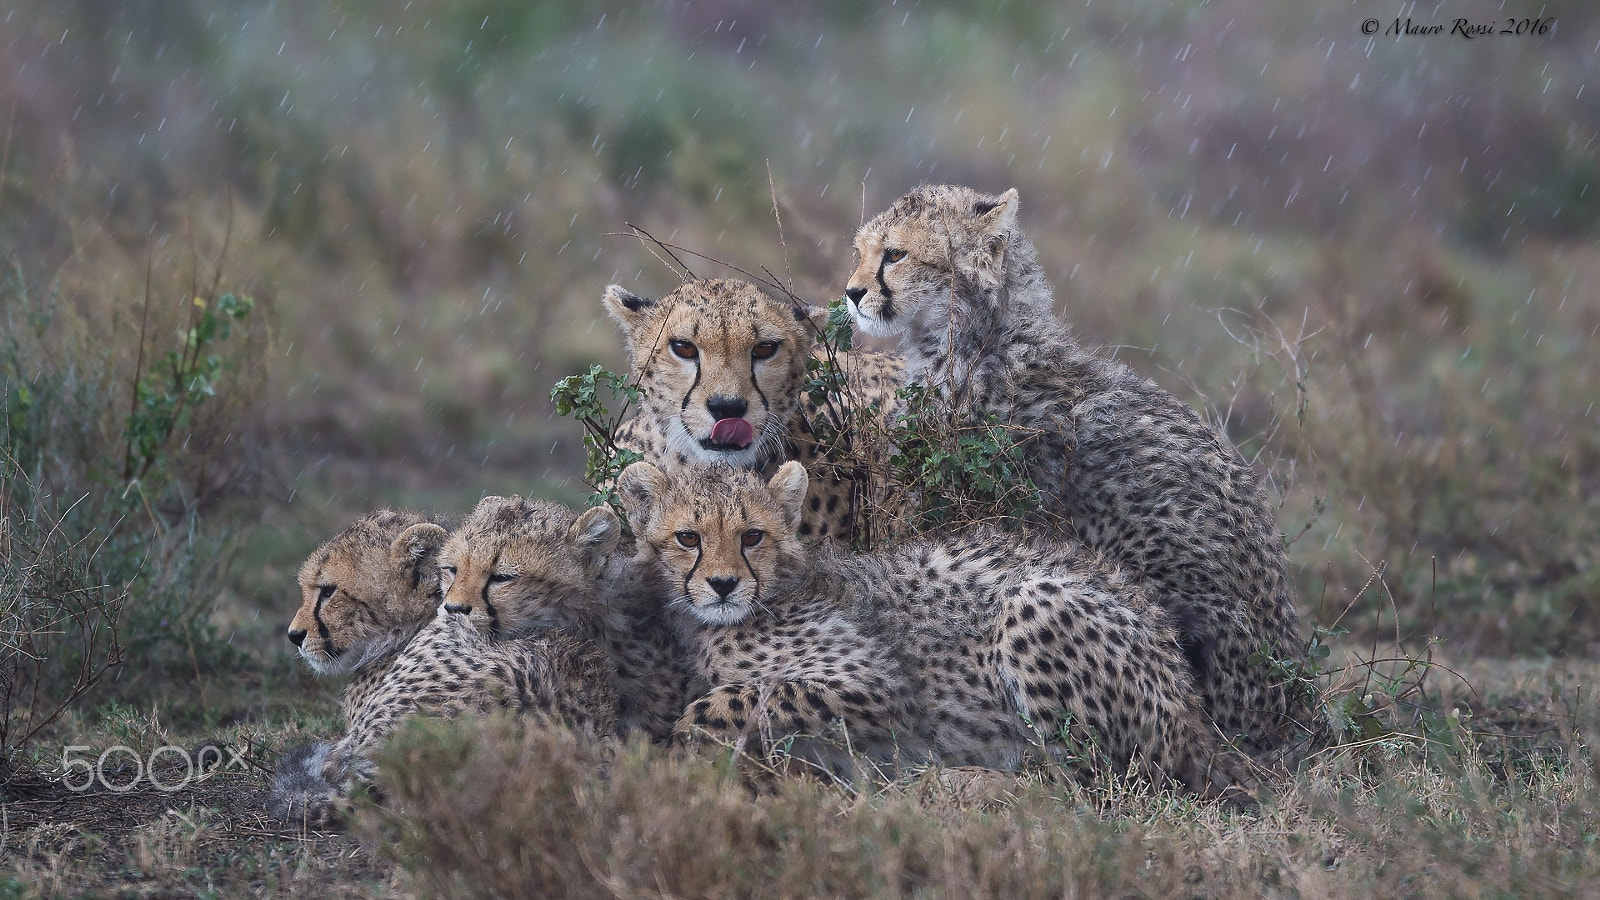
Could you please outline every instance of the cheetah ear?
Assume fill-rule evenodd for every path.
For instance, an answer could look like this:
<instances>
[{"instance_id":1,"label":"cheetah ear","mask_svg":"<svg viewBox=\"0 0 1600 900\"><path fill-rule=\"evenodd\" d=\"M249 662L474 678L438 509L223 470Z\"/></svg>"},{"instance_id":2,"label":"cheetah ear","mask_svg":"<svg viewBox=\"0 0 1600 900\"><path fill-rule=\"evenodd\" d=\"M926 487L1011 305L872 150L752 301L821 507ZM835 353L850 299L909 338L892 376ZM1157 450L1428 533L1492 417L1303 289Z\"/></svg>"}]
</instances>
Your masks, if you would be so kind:
<instances>
[{"instance_id":1,"label":"cheetah ear","mask_svg":"<svg viewBox=\"0 0 1600 900\"><path fill-rule=\"evenodd\" d=\"M768 490L783 512L786 525L791 532L797 531L801 521L803 504L808 489L809 479L803 464L797 461L790 461L781 466L768 483Z\"/></svg>"},{"instance_id":2,"label":"cheetah ear","mask_svg":"<svg viewBox=\"0 0 1600 900\"><path fill-rule=\"evenodd\" d=\"M1016 225L1019 196L1015 188L1011 188L998 197L981 199L975 203L973 210L979 232L987 237L997 237L1002 236Z\"/></svg>"},{"instance_id":3,"label":"cheetah ear","mask_svg":"<svg viewBox=\"0 0 1600 900\"><path fill-rule=\"evenodd\" d=\"M441 526L433 523L418 523L407 528L392 542L390 550L390 560L395 567L408 570L421 563L429 557L437 554L444 544L447 534Z\"/></svg>"},{"instance_id":4,"label":"cheetah ear","mask_svg":"<svg viewBox=\"0 0 1600 900\"><path fill-rule=\"evenodd\" d=\"M621 526L614 512L607 506L597 506L582 513L568 531L568 540L577 546L591 564L603 561L616 547L621 535Z\"/></svg>"},{"instance_id":5,"label":"cheetah ear","mask_svg":"<svg viewBox=\"0 0 1600 900\"><path fill-rule=\"evenodd\" d=\"M828 307L822 307L801 303L797 301L791 301L791 311L797 321L803 324L807 323L819 330L825 328L828 323L830 312Z\"/></svg>"},{"instance_id":6,"label":"cheetah ear","mask_svg":"<svg viewBox=\"0 0 1600 900\"><path fill-rule=\"evenodd\" d=\"M624 470L617 482L617 489L623 506L635 534L642 535L650 512L671 485L670 476L649 462L636 462Z\"/></svg>"},{"instance_id":7,"label":"cheetah ear","mask_svg":"<svg viewBox=\"0 0 1600 900\"><path fill-rule=\"evenodd\" d=\"M604 290L603 301L609 314L625 331L630 332L648 317L650 310L658 304L656 300L635 295L616 284L611 284Z\"/></svg>"}]
</instances>

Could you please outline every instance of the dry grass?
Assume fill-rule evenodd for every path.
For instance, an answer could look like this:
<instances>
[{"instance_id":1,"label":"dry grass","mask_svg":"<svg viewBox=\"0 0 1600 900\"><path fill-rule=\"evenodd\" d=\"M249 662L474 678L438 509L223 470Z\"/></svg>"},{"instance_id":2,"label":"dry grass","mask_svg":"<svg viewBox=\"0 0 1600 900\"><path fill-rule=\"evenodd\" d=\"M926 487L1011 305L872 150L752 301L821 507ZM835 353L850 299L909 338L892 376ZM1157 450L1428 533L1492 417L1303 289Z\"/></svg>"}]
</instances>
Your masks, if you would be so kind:
<instances>
[{"instance_id":1,"label":"dry grass","mask_svg":"<svg viewBox=\"0 0 1600 900\"><path fill-rule=\"evenodd\" d=\"M1587 895L1600 879L1600 774L1569 710L1566 731L1516 753L1510 769L1494 759L1526 738L1454 726L1414 740L1400 735L1327 749L1307 759L1260 815L1239 814L1116 777L1085 787L1038 772L1020 776L935 769L886 784L833 785L809 779L751 782L730 768L634 745L611 757L562 733L484 725L414 729L388 755L391 809L367 816L367 836L414 875L426 893L442 896L860 896L1045 897L1066 896L1305 896L1309 897Z\"/></svg>"}]
</instances>

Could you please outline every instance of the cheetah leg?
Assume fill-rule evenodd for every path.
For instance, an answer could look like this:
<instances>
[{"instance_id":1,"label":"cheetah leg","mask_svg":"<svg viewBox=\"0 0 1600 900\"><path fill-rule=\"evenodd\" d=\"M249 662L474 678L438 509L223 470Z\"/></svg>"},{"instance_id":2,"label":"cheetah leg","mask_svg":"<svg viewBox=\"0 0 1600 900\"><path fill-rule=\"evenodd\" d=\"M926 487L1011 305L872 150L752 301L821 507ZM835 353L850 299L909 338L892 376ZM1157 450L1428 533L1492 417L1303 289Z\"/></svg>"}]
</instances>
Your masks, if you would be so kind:
<instances>
[{"instance_id":1,"label":"cheetah leg","mask_svg":"<svg viewBox=\"0 0 1600 900\"><path fill-rule=\"evenodd\" d=\"M869 694L849 682L814 679L793 679L760 685L746 684L724 684L691 704L675 726L674 733L679 741L720 743L742 748L752 734L760 735L764 750L787 738L798 737L829 740L841 749L876 749L893 744L896 736L879 711L872 708Z\"/></svg>"}]
</instances>

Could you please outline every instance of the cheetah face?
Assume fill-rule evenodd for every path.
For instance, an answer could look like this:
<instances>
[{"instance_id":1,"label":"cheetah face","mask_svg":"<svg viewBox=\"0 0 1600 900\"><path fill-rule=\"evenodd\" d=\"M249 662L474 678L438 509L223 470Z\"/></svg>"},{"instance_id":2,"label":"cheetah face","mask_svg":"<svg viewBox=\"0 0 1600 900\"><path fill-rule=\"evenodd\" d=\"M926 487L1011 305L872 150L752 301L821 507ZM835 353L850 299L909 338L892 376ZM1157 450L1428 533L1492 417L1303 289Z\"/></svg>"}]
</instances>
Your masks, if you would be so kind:
<instances>
[{"instance_id":1,"label":"cheetah face","mask_svg":"<svg viewBox=\"0 0 1600 900\"><path fill-rule=\"evenodd\" d=\"M381 510L364 517L318 549L302 565L297 578L303 602L289 625L288 637L298 648L299 654L318 675L345 673L399 645L432 614L438 601L437 554L447 535L443 528L410 513Z\"/></svg>"},{"instance_id":2,"label":"cheetah face","mask_svg":"<svg viewBox=\"0 0 1600 900\"><path fill-rule=\"evenodd\" d=\"M743 621L753 610L762 608L763 593L776 583L782 564L800 552L796 531L809 479L801 462L785 463L769 482L752 472L723 465L675 470L671 475L649 463L636 463L624 472L617 485L631 524L640 539L640 559L653 561L670 589L672 603L686 606L699 621L712 625L730 625Z\"/></svg>"},{"instance_id":3,"label":"cheetah face","mask_svg":"<svg viewBox=\"0 0 1600 900\"><path fill-rule=\"evenodd\" d=\"M519 498L484 497L458 530L450 536L438 558L444 615L462 615L482 633L495 638L516 637L547 629L572 626L595 615L599 603L595 585L620 537L621 529L615 514L605 507L590 509L580 516L557 504Z\"/></svg>"},{"instance_id":4,"label":"cheetah face","mask_svg":"<svg viewBox=\"0 0 1600 900\"><path fill-rule=\"evenodd\" d=\"M895 337L910 330L920 333L960 325L950 321L951 294L957 277L993 280L1003 277L1003 256L1008 234L1015 225L1018 197L1014 188L997 197L956 186L922 186L902 197L889 209L860 227L855 239L856 266L844 292L857 327L869 335Z\"/></svg>"},{"instance_id":5,"label":"cheetah face","mask_svg":"<svg viewBox=\"0 0 1600 900\"><path fill-rule=\"evenodd\" d=\"M668 450L690 463L724 462L747 468L778 447L797 407L807 358L815 341L803 323L815 310L791 308L789 304L772 299L752 285L731 279L690 282L658 301L636 296L615 285L607 288L603 302L626 335L632 373L643 391L642 414L653 418L668 440Z\"/></svg>"}]
</instances>

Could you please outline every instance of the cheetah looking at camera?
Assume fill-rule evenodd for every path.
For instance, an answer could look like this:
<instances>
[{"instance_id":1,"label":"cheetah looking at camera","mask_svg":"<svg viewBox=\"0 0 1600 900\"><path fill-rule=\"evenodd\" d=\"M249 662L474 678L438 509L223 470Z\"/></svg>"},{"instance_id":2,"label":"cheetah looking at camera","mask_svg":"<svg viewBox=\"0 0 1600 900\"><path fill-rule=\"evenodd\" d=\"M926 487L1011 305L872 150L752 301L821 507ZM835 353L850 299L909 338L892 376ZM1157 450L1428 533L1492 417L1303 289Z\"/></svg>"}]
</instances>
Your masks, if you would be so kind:
<instances>
[{"instance_id":1,"label":"cheetah looking at camera","mask_svg":"<svg viewBox=\"0 0 1600 900\"><path fill-rule=\"evenodd\" d=\"M1051 291L1032 244L1017 226L1018 195L1013 189L997 197L956 186L922 186L861 227L854 242L859 262L845 292L858 328L871 335L899 336L909 378L939 392L951 409L990 412L1028 438L1022 449L1032 481L1043 491L1047 513L1063 517L1076 537L1145 582L1152 598L1182 624L1186 651L1196 671L1206 711L1224 732L1263 752L1283 743L1293 722L1307 719L1308 699L1269 666L1250 662L1258 650L1292 663L1304 653L1284 543L1260 477L1221 432L1181 401L1126 366L1083 349L1053 312Z\"/></svg>"},{"instance_id":2,"label":"cheetah looking at camera","mask_svg":"<svg viewBox=\"0 0 1600 900\"><path fill-rule=\"evenodd\" d=\"M721 462L770 474L785 460L801 459L812 473L812 487L801 537L849 540L862 502L864 478L848 474L856 468L851 460L833 459L814 438L816 417L825 414L804 396L808 361L816 348L814 323L824 320L827 312L774 299L752 284L735 280L690 281L661 299L643 298L612 284L605 290L604 305L625 334L631 375L643 391L640 414L623 426L616 440L620 448L639 452L646 461L665 467ZM845 380L841 403L860 410L875 405L883 416L893 407L903 371L897 355L866 350L838 353Z\"/></svg>"},{"instance_id":3,"label":"cheetah looking at camera","mask_svg":"<svg viewBox=\"0 0 1600 900\"><path fill-rule=\"evenodd\" d=\"M822 766L849 766L838 741L827 741L841 722L848 749L882 763L941 761L1016 769L1033 746L1087 767L1091 754L1073 754L1069 744L1096 748L1119 771L1134 762L1157 781L1172 778L1200 794L1246 802L1247 766L1219 743L1204 722L1175 630L1137 587L1085 549L990 533L908 542L890 550L854 556L827 544L805 549L795 537L808 482L802 464L789 461L770 480L722 465L665 471L644 462L628 468L618 487L640 543L640 562L656 566L672 596L669 620L696 646L698 666L714 690L691 704L678 725L679 734L738 743L752 734Z\"/></svg>"}]
</instances>

